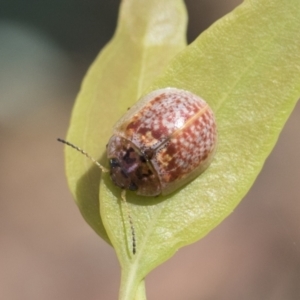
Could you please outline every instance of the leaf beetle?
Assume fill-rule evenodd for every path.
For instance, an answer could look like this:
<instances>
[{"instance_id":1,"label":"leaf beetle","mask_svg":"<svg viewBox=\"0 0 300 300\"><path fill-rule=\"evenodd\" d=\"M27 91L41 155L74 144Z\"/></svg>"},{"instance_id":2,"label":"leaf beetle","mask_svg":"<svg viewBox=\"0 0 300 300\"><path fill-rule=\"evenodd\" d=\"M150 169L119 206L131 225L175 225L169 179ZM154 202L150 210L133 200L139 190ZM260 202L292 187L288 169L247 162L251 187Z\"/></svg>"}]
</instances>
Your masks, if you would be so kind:
<instances>
[{"instance_id":1,"label":"leaf beetle","mask_svg":"<svg viewBox=\"0 0 300 300\"><path fill-rule=\"evenodd\" d=\"M170 194L197 177L208 167L212 160L216 149L217 141L217 131L214 113L206 102L198 96L188 91L176 88L163 88L151 92L142 98L126 112L114 126L112 135L108 142L106 150L109 164L109 171L101 165L84 150L62 139L57 140L68 145L79 151L90 159L104 171L109 173L114 184L122 189L122 198L126 204L132 233L133 250L134 255L136 251L135 231L128 207L126 202L125 191L130 190L141 196L153 196Z\"/></svg>"}]
</instances>

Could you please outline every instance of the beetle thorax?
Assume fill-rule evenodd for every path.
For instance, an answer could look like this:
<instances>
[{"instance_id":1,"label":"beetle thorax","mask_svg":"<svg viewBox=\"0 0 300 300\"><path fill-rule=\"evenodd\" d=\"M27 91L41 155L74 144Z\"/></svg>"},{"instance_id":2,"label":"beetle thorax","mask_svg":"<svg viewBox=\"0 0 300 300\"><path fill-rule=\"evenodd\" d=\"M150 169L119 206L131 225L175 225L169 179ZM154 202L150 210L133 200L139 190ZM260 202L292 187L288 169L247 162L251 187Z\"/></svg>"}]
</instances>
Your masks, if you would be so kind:
<instances>
[{"instance_id":1,"label":"beetle thorax","mask_svg":"<svg viewBox=\"0 0 300 300\"><path fill-rule=\"evenodd\" d=\"M157 175L151 164L149 157L139 149L131 142L117 135L113 135L109 141L107 148L107 152L110 168L110 176L115 185L123 189L135 191L137 194L151 196L155 196L161 194L161 186Z\"/></svg>"}]
</instances>

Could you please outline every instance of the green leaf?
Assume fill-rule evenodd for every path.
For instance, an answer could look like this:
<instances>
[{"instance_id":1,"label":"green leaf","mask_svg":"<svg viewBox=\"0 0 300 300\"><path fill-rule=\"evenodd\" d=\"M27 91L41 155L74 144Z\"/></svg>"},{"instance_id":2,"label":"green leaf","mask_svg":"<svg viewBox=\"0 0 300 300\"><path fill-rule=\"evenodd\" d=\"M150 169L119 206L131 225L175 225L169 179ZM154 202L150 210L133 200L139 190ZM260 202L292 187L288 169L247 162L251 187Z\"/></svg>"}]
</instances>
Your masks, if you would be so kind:
<instances>
[{"instance_id":1,"label":"green leaf","mask_svg":"<svg viewBox=\"0 0 300 300\"><path fill-rule=\"evenodd\" d=\"M153 80L165 67L173 56L186 46L185 32L186 28L186 11L182 0L153 0L149 1L137 0L122 1L117 29L112 41L103 49L89 70L84 80L73 110L67 140L87 151L90 155L100 160L103 165L107 165L105 157L105 146L112 133L112 128L114 124L141 95L145 88L149 86ZM97 167L78 153L74 153L74 150L67 147L65 156L66 160L66 171L70 189L83 216L90 226L103 238L109 243L109 239L104 228L99 212L99 185L101 173ZM120 229L122 224L118 223Z\"/></svg>"},{"instance_id":2,"label":"green leaf","mask_svg":"<svg viewBox=\"0 0 300 300\"><path fill-rule=\"evenodd\" d=\"M154 268L173 255L179 248L203 237L233 211L238 203L250 188L261 169L266 158L272 149L284 124L300 95L300 0L283 1L279 0L249 0L209 28L191 45L174 58L165 70L161 73L170 59L184 47L185 14L182 2L173 0L165 1L123 0L117 32L111 43L104 49L87 74L76 102L68 135L68 140L83 148L106 165L105 146L110 136L113 124L141 95L154 89L171 86L191 91L206 99L216 114L219 138L218 149L213 163L201 176L177 192L167 197L148 198L135 196L132 192L127 194L128 202L135 229L137 241L137 254L132 255L132 239L126 209L120 200L120 190L111 183L108 174L103 174L101 181L99 169L71 149L66 150L67 172L69 184L84 217L97 232L114 246L122 268L120 299L142 299L144 294L144 277ZM102 221L99 216L99 180L100 184L100 202ZM153 80L159 73L163 74L152 84Z\"/></svg>"},{"instance_id":3,"label":"green leaf","mask_svg":"<svg viewBox=\"0 0 300 300\"><path fill-rule=\"evenodd\" d=\"M128 193L128 199L137 237L137 255L131 255L131 236L125 209L118 200L120 196L107 177L101 183L101 213L104 223L122 266L123 272L121 291L121 299L131 299L139 282L153 269L171 256L181 247L196 241L205 235L230 214L252 185L274 145L283 126L300 95L300 2L296 0L285 2L278 0L258 0L245 2L230 14L226 16L201 35L196 41L174 59L163 74L147 91L168 86L172 86L192 91L206 99L216 114L219 138L217 154L209 169L195 180L179 191L170 196L151 199L136 196ZM119 230L122 223L124 230Z\"/></svg>"}]
</instances>

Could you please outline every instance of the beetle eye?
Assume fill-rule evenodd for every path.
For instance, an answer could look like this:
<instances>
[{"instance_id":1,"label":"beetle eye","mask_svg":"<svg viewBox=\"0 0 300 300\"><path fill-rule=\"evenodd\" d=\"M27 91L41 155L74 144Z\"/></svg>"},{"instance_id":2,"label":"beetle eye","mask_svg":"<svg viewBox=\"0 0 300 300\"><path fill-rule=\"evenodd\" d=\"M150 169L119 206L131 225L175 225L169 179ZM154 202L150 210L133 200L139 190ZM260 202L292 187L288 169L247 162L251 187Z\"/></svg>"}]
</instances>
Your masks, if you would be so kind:
<instances>
[{"instance_id":1,"label":"beetle eye","mask_svg":"<svg viewBox=\"0 0 300 300\"><path fill-rule=\"evenodd\" d=\"M114 158L111 158L109 161L110 166L111 168L115 168L120 166L118 159Z\"/></svg>"},{"instance_id":2,"label":"beetle eye","mask_svg":"<svg viewBox=\"0 0 300 300\"><path fill-rule=\"evenodd\" d=\"M132 182L131 182L128 188L128 189L132 191L136 191L138 188L136 184Z\"/></svg>"}]
</instances>

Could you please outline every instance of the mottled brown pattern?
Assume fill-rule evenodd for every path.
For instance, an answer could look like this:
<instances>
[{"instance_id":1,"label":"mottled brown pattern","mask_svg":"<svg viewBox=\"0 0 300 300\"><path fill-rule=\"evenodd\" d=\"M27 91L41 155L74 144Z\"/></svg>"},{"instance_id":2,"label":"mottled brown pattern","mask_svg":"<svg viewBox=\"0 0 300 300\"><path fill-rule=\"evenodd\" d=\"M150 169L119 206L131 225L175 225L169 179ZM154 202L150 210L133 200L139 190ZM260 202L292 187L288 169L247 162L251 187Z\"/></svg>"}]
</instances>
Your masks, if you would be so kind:
<instances>
[{"instance_id":1,"label":"mottled brown pattern","mask_svg":"<svg viewBox=\"0 0 300 300\"><path fill-rule=\"evenodd\" d=\"M135 142L140 148L145 149L149 147L154 148L160 143L165 140L168 139L173 132L183 126L188 119L198 112L202 108L204 104L196 102L185 95L162 93L161 95L156 97L151 101L134 116L132 120L128 120L127 126L125 130L124 137ZM179 122L173 122L177 120Z\"/></svg>"},{"instance_id":2,"label":"mottled brown pattern","mask_svg":"<svg viewBox=\"0 0 300 300\"><path fill-rule=\"evenodd\" d=\"M117 167L114 172L118 175L115 180L116 175L112 175L113 181L120 187L122 179L125 183L126 188L133 187L136 183L138 187L137 194L146 195L168 194L177 189L203 172L210 162L216 147L217 139L217 132L213 113L205 101L189 92L172 88L168 88L152 92L130 109L116 125L114 134L108 146L108 157L118 157L118 161L122 162L122 175ZM130 179L123 177L124 170L130 170ZM136 161L131 161L138 156L141 156L139 168ZM140 172L148 174L147 170L152 170L143 180ZM128 147L135 150L128 152ZM131 172L132 168L136 171Z\"/></svg>"},{"instance_id":3,"label":"mottled brown pattern","mask_svg":"<svg viewBox=\"0 0 300 300\"><path fill-rule=\"evenodd\" d=\"M207 106L198 116L186 124L186 126L172 134L169 142L162 146L157 152L157 166L159 169L158 173L162 176L164 184L178 180L184 177L204 162L209 156L214 149L216 141L216 128L215 123L209 123L212 116Z\"/></svg>"}]
</instances>

